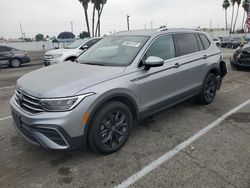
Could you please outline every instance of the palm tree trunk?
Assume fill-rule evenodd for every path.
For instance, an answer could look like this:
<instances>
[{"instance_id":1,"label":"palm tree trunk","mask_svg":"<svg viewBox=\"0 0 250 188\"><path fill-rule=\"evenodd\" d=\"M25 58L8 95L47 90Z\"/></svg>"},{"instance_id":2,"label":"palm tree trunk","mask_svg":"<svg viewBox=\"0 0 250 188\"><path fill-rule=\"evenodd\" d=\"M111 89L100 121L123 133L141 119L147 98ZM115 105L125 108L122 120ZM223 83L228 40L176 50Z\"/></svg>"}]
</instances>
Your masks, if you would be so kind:
<instances>
[{"instance_id":1,"label":"palm tree trunk","mask_svg":"<svg viewBox=\"0 0 250 188\"><path fill-rule=\"evenodd\" d=\"M100 27L101 29L100 24L100 20L104 6L104 5L103 3L100 11L98 11L98 21L97 22L95 35L97 36L97 34L100 38Z\"/></svg>"},{"instance_id":2,"label":"palm tree trunk","mask_svg":"<svg viewBox=\"0 0 250 188\"><path fill-rule=\"evenodd\" d=\"M226 32L228 30L227 23L227 9L225 9L225 20Z\"/></svg>"},{"instance_id":3,"label":"palm tree trunk","mask_svg":"<svg viewBox=\"0 0 250 188\"><path fill-rule=\"evenodd\" d=\"M236 16L234 24L233 33L235 32L235 29L238 17L239 10L239 6L241 5L238 5Z\"/></svg>"},{"instance_id":4,"label":"palm tree trunk","mask_svg":"<svg viewBox=\"0 0 250 188\"><path fill-rule=\"evenodd\" d=\"M87 30L90 36L90 31L89 22L87 9L84 7L85 17L87 28Z\"/></svg>"},{"instance_id":5,"label":"palm tree trunk","mask_svg":"<svg viewBox=\"0 0 250 188\"><path fill-rule=\"evenodd\" d=\"M95 4L93 7L92 23L92 37L94 37L95 21Z\"/></svg>"},{"instance_id":6,"label":"palm tree trunk","mask_svg":"<svg viewBox=\"0 0 250 188\"><path fill-rule=\"evenodd\" d=\"M242 28L244 31L244 25L246 12L244 11L242 24Z\"/></svg>"},{"instance_id":7,"label":"palm tree trunk","mask_svg":"<svg viewBox=\"0 0 250 188\"><path fill-rule=\"evenodd\" d=\"M234 12L234 6L233 4L232 11L231 24L230 29L230 33L232 33L233 26Z\"/></svg>"}]
</instances>

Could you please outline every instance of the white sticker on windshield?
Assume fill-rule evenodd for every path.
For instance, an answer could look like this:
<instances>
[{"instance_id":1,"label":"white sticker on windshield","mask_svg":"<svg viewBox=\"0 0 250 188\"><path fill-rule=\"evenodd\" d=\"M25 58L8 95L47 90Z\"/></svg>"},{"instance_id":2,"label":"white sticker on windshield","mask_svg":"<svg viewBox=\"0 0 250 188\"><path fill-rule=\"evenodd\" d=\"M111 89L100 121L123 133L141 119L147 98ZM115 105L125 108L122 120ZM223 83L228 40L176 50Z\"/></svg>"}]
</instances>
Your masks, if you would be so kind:
<instances>
[{"instance_id":1,"label":"white sticker on windshield","mask_svg":"<svg viewBox=\"0 0 250 188\"><path fill-rule=\"evenodd\" d=\"M125 41L122 45L131 47L135 47L138 48L141 44L142 43L128 41Z\"/></svg>"}]
</instances>

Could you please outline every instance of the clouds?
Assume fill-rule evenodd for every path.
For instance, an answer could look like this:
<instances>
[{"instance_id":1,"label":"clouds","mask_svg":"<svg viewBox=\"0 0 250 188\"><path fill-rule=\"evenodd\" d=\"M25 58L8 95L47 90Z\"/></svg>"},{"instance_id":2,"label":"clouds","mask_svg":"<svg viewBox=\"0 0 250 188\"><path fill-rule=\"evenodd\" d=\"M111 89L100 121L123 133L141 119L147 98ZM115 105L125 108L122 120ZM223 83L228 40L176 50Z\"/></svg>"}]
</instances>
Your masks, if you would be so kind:
<instances>
[{"instance_id":1,"label":"clouds","mask_svg":"<svg viewBox=\"0 0 250 188\"><path fill-rule=\"evenodd\" d=\"M102 20L102 33L107 35L111 31L126 30L126 15L130 14L131 28L134 29L143 29L145 24L149 27L152 20L155 28L166 24L170 27L191 27L191 28L199 26L204 27L209 27L210 20L213 21L213 27L224 26L224 14L220 0L166 0L108 0L107 4L104 9ZM20 35L19 22L21 22L26 36L31 37L38 33L47 34L51 36L56 36L62 31L70 30L70 21L74 21L74 30L77 35L83 30L86 30L83 8L82 7L78 0L45 0L41 1L37 0L9 0L1 2L0 11L1 18L0 21L0 36L9 37L19 37ZM238 25L241 25L242 19L242 11L239 16ZM89 7L89 14L91 18L92 7Z\"/></svg>"}]
</instances>

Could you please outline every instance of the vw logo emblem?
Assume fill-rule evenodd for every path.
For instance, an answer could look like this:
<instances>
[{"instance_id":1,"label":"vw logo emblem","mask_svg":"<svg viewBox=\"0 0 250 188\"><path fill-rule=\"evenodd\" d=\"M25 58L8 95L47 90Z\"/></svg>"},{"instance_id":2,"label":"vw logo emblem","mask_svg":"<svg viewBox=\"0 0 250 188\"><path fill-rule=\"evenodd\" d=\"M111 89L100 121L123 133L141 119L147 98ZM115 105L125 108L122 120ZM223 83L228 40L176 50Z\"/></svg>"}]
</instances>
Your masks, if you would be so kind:
<instances>
[{"instance_id":1,"label":"vw logo emblem","mask_svg":"<svg viewBox=\"0 0 250 188\"><path fill-rule=\"evenodd\" d=\"M22 105L23 99L23 94L21 92L18 97L18 101L20 105Z\"/></svg>"}]
</instances>

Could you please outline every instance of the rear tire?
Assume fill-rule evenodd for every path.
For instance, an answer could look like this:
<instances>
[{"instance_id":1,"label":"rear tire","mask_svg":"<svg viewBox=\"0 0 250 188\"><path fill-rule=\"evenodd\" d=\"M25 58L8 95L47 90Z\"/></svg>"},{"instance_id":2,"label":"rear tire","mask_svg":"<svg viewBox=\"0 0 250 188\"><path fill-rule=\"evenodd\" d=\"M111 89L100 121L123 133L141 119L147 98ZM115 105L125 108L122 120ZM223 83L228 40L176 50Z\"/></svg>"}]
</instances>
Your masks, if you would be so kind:
<instances>
[{"instance_id":1,"label":"rear tire","mask_svg":"<svg viewBox=\"0 0 250 188\"><path fill-rule=\"evenodd\" d=\"M90 126L90 130L88 136L89 145L93 150L103 154L109 154L113 153L117 151L125 144L129 137L133 123L133 117L130 109L124 104L120 102L116 101L111 102L107 103L98 110L95 115L93 120L91 122Z\"/></svg>"},{"instance_id":2,"label":"rear tire","mask_svg":"<svg viewBox=\"0 0 250 188\"><path fill-rule=\"evenodd\" d=\"M209 73L206 77L203 83L201 92L200 93L197 97L197 101L202 104L206 105L212 103L216 95L217 84L217 80L215 75L213 73Z\"/></svg>"}]
</instances>

